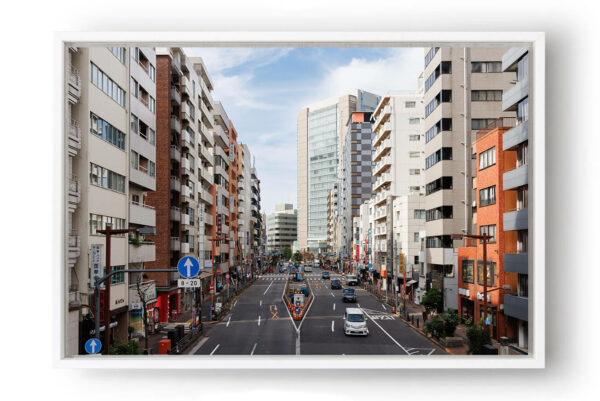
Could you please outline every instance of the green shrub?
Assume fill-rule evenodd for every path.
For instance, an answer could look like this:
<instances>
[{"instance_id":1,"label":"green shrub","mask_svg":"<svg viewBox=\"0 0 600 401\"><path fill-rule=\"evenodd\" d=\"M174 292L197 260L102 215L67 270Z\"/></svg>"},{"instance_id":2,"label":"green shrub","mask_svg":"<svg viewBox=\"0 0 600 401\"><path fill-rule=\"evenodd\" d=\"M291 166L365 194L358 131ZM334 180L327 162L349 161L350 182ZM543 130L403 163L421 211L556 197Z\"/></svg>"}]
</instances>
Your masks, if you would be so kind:
<instances>
[{"instance_id":1,"label":"green shrub","mask_svg":"<svg viewBox=\"0 0 600 401\"><path fill-rule=\"evenodd\" d=\"M465 320L465 324L467 327L471 327L473 324L473 319L474 318L470 317L469 318Z\"/></svg>"},{"instance_id":2,"label":"green shrub","mask_svg":"<svg viewBox=\"0 0 600 401\"><path fill-rule=\"evenodd\" d=\"M426 309L430 313L435 312L441 310L442 306L442 294L437 288L432 288L424 294L423 299L421 303Z\"/></svg>"},{"instance_id":3,"label":"green shrub","mask_svg":"<svg viewBox=\"0 0 600 401\"><path fill-rule=\"evenodd\" d=\"M456 328L460 322L460 317L456 311L452 309L447 309L447 311L443 314L442 318L444 322L444 332L446 337L453 337L455 332Z\"/></svg>"},{"instance_id":4,"label":"green shrub","mask_svg":"<svg viewBox=\"0 0 600 401\"><path fill-rule=\"evenodd\" d=\"M444 333L444 322L439 315L434 315L426 322L424 330L426 333L430 333L433 337L438 338L443 337Z\"/></svg>"},{"instance_id":5,"label":"green shrub","mask_svg":"<svg viewBox=\"0 0 600 401\"><path fill-rule=\"evenodd\" d=\"M489 328L485 328L483 325L479 324L480 325L473 325L467 329L467 336L469 344L468 354L478 355L482 353L483 346L486 344L491 344L491 339L489 331Z\"/></svg>"},{"instance_id":6,"label":"green shrub","mask_svg":"<svg viewBox=\"0 0 600 401\"><path fill-rule=\"evenodd\" d=\"M111 347L111 352L110 350L111 355L138 355L141 353L139 349L139 345L138 341L132 340L126 343L119 344L115 347Z\"/></svg>"}]
</instances>

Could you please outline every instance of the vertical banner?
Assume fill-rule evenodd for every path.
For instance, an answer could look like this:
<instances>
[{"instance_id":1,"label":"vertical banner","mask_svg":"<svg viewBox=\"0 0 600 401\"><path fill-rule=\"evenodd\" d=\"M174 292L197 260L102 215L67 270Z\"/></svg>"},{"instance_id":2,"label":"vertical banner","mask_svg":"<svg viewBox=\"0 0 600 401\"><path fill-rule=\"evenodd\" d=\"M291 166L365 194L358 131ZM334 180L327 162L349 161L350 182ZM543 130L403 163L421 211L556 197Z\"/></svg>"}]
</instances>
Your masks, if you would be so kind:
<instances>
[{"instance_id":1,"label":"vertical banner","mask_svg":"<svg viewBox=\"0 0 600 401\"><path fill-rule=\"evenodd\" d=\"M356 247L356 262L359 262L360 247L361 246L357 244Z\"/></svg>"},{"instance_id":2,"label":"vertical banner","mask_svg":"<svg viewBox=\"0 0 600 401\"><path fill-rule=\"evenodd\" d=\"M103 251L102 253L103 245L101 244L92 244L90 252L90 287L93 288L97 278L101 278L104 270L103 265ZM104 289L104 284L100 287Z\"/></svg>"}]
</instances>

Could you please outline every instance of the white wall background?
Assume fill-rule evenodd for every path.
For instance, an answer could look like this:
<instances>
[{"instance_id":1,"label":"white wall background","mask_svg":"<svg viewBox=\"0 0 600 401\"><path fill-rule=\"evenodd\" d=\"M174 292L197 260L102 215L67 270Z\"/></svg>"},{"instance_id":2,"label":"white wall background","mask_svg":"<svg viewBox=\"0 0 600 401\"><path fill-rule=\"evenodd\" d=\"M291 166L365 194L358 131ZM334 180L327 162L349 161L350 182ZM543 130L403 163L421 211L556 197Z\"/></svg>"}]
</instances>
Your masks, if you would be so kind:
<instances>
[{"instance_id":1,"label":"white wall background","mask_svg":"<svg viewBox=\"0 0 600 401\"><path fill-rule=\"evenodd\" d=\"M211 2L185 1L172 2L107 0L89 3L74 0L47 2L12 2L3 9L0 28L5 39L1 71L3 129L1 166L2 182L2 258L3 282L0 292L3 309L0 336L3 377L1 391L9 399L121 399L228 398L252 399L279 398L290 390L303 391L302 399L348 400L363 397L462 400L485 394L486 400L591 399L596 390L598 343L589 333L598 333L598 260L591 254L598 246L598 148L597 99L599 54L595 40L598 14L592 1L539 1L505 0L496 2L431 0L424 2L343 1L336 4L320 0ZM229 372L155 371L76 371L52 369L50 354L53 328L50 255L57 242L51 235L53 220L50 200L57 187L51 175L53 134L48 122L53 121L54 103L52 32L76 30L149 31L222 30L273 30L458 31L547 31L547 217L547 328L547 369L535 371L429 371L335 372L243 371Z\"/></svg>"}]
</instances>

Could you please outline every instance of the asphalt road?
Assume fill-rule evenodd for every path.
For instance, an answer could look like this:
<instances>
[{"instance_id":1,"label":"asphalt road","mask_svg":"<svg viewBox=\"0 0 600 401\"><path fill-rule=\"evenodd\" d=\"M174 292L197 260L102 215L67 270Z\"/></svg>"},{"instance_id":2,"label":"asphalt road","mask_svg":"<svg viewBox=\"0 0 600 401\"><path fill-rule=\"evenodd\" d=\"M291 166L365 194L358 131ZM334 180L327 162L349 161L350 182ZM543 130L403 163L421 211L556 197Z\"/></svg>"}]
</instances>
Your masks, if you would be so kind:
<instances>
[{"instance_id":1,"label":"asphalt road","mask_svg":"<svg viewBox=\"0 0 600 401\"><path fill-rule=\"evenodd\" d=\"M400 319L393 315L388 305L384 305L372 295L359 287L354 287L357 295L357 303L343 303L342 298L343 290L330 290L330 280L322 280L321 275L322 270L315 268L313 272L306 274L315 295L314 300L302 322L293 322L281 298L288 275L275 273L263 275L236 300L230 313L221 322L205 326L206 334L192 349L191 353L199 355L439 355L447 353L416 332ZM360 307L368 318L369 335L365 336L345 336L343 329L343 316L346 307ZM331 272L331 279L340 278L339 274Z\"/></svg>"}]
</instances>

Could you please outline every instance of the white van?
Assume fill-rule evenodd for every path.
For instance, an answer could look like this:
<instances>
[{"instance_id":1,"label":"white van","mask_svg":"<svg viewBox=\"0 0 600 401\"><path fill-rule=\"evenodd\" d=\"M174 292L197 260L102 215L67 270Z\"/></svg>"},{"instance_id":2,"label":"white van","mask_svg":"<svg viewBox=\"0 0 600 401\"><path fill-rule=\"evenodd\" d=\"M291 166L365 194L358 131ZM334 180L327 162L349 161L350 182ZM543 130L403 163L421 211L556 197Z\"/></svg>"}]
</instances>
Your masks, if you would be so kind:
<instances>
[{"instance_id":1,"label":"white van","mask_svg":"<svg viewBox=\"0 0 600 401\"><path fill-rule=\"evenodd\" d=\"M307 263L304 267L304 271L306 272L310 272L314 271L312 269L312 265L309 263Z\"/></svg>"},{"instance_id":2,"label":"white van","mask_svg":"<svg viewBox=\"0 0 600 401\"><path fill-rule=\"evenodd\" d=\"M355 286L358 285L358 280L356 275L347 275L346 277L346 281L347 285L351 286Z\"/></svg>"},{"instance_id":3,"label":"white van","mask_svg":"<svg viewBox=\"0 0 600 401\"><path fill-rule=\"evenodd\" d=\"M345 335L368 335L369 332L367 327L366 318L361 309L355 308L346 308L346 310L343 318L344 320L344 331Z\"/></svg>"}]
</instances>

